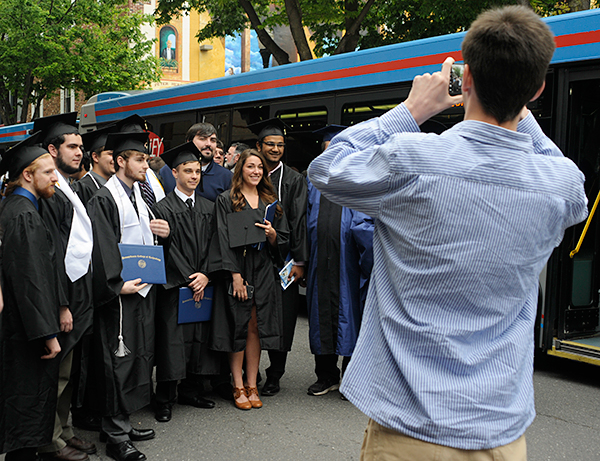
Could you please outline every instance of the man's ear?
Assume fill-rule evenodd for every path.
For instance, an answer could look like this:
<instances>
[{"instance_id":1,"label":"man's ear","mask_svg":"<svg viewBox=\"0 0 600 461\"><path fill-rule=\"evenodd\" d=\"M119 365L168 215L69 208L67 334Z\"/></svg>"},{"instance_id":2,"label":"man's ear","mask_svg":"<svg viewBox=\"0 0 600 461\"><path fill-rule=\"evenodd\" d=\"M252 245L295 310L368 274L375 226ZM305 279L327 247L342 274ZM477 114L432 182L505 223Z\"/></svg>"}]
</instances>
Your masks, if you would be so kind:
<instances>
[{"instance_id":1,"label":"man's ear","mask_svg":"<svg viewBox=\"0 0 600 461\"><path fill-rule=\"evenodd\" d=\"M125 167L126 162L124 158L120 155L118 155L116 159L116 163L118 164L119 168L120 169L124 169Z\"/></svg>"},{"instance_id":2,"label":"man's ear","mask_svg":"<svg viewBox=\"0 0 600 461\"><path fill-rule=\"evenodd\" d=\"M49 144L48 147L48 151L51 155L53 158L57 158L58 154L58 150L56 148L53 144Z\"/></svg>"},{"instance_id":3,"label":"man's ear","mask_svg":"<svg viewBox=\"0 0 600 461\"><path fill-rule=\"evenodd\" d=\"M545 80L544 80L541 86L535 94L530 100L530 102L535 100L541 95L545 88Z\"/></svg>"},{"instance_id":4,"label":"man's ear","mask_svg":"<svg viewBox=\"0 0 600 461\"><path fill-rule=\"evenodd\" d=\"M33 174L31 171L25 170L22 173L24 181L28 183L33 183Z\"/></svg>"}]
</instances>

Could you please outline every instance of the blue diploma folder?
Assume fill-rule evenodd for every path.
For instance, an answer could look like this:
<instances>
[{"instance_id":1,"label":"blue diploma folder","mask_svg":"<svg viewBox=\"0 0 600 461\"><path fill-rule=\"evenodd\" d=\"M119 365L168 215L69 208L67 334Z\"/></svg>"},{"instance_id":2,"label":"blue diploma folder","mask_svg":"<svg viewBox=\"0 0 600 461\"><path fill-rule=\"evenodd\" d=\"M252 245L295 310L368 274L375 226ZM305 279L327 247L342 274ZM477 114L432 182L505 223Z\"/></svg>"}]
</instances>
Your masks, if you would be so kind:
<instances>
[{"instance_id":1,"label":"blue diploma folder","mask_svg":"<svg viewBox=\"0 0 600 461\"><path fill-rule=\"evenodd\" d=\"M142 245L122 244L118 244L122 260L122 265L121 278L125 281L135 280L141 277L142 283L157 284L166 284L166 274L165 269L163 247L158 245Z\"/></svg>"},{"instance_id":2,"label":"blue diploma folder","mask_svg":"<svg viewBox=\"0 0 600 461\"><path fill-rule=\"evenodd\" d=\"M195 302L193 298L193 291L187 287L179 288L178 324L191 323L207 321L211 320L213 293L214 289L212 285L208 285L204 290L204 298L199 302Z\"/></svg>"}]
</instances>

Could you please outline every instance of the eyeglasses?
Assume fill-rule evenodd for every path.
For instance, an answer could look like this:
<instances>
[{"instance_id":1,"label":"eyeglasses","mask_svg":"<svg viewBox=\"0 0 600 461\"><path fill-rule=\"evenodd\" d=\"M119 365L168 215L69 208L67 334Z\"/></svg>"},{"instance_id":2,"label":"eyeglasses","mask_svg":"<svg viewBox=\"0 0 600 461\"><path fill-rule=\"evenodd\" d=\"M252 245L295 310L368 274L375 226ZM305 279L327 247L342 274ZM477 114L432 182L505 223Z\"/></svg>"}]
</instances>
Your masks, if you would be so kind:
<instances>
[{"instance_id":1,"label":"eyeglasses","mask_svg":"<svg viewBox=\"0 0 600 461\"><path fill-rule=\"evenodd\" d=\"M263 142L263 144L270 148L276 147L280 149L282 149L284 148L286 144L284 143L265 142Z\"/></svg>"}]
</instances>

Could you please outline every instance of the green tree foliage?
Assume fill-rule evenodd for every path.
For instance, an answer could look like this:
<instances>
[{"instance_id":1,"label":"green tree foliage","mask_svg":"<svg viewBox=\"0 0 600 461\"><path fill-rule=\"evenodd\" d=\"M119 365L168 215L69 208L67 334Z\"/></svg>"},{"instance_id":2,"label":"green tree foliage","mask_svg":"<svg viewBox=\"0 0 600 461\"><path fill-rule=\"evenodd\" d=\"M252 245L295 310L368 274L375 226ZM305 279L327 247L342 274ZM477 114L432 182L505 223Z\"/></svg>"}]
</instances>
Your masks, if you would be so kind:
<instances>
[{"instance_id":1,"label":"green tree foliage","mask_svg":"<svg viewBox=\"0 0 600 461\"><path fill-rule=\"evenodd\" d=\"M301 60L311 59L313 55L305 51L307 44L303 34L297 33L304 27L311 31L311 39L315 46L313 50L317 57L434 36L466 30L479 13L490 8L510 4L528 4L542 16L564 13L572 10L571 2L589 3L589 0L397 0L390 1L358 0L259 0L250 2L246 0L159 0L156 14L159 22L165 23L174 17L192 10L211 13L212 21L199 31L197 37L201 40L238 33L250 25L257 33L259 38L281 65L290 61L288 55L274 43L269 43L270 38L267 32L272 26L283 25L290 26Z\"/></svg>"},{"instance_id":2,"label":"green tree foliage","mask_svg":"<svg viewBox=\"0 0 600 461\"><path fill-rule=\"evenodd\" d=\"M26 121L27 107L33 103L38 113L40 103L45 97L55 94L60 88L82 90L87 98L96 93L113 90L139 89L147 87L149 83L160 79L160 72L157 59L150 56L153 41L145 38L140 27L154 19L140 14L131 14L127 6L127 0L0 0L0 97L0 114L5 125ZM9 93L20 100L23 108L21 119L17 121L17 108L11 104Z\"/></svg>"}]
</instances>

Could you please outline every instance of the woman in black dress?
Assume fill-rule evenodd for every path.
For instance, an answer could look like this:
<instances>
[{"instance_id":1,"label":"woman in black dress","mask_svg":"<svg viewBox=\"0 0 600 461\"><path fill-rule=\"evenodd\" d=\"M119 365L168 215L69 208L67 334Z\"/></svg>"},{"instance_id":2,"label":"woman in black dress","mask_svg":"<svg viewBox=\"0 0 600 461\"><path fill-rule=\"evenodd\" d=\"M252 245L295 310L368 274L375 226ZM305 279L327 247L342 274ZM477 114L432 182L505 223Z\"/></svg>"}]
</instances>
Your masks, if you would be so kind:
<instances>
[{"instance_id":1,"label":"woman in black dress","mask_svg":"<svg viewBox=\"0 0 600 461\"><path fill-rule=\"evenodd\" d=\"M248 231L242 228L228 229L228 214L256 210L257 222L265 215L266 206L277 199L269 179L264 158L256 150L248 149L241 154L232 179L232 187L217 198L216 207L218 236L221 260L218 267L230 275L221 288L215 288L213 316L213 349L228 352L233 381L234 400L236 407L247 410L262 407L256 385L261 349L280 350L282 346L282 309L281 300L282 292L279 282L278 269L283 263L281 255L287 254L288 231L281 207L277 205L274 221L255 225L264 229L266 240L262 245L246 245L231 247L232 234ZM253 297L249 297L247 285L254 287ZM242 374L244 360L246 364L245 382Z\"/></svg>"}]
</instances>

